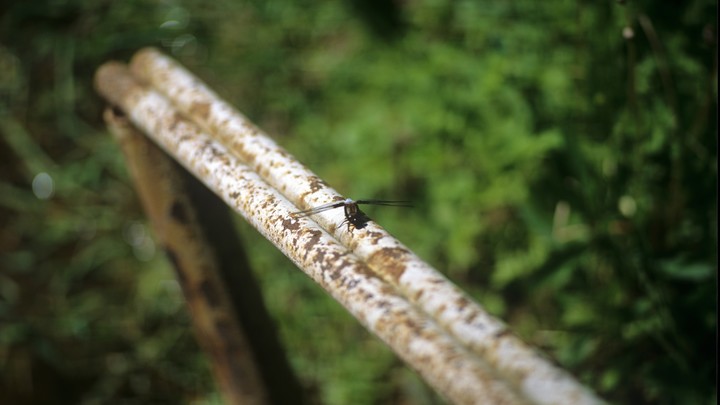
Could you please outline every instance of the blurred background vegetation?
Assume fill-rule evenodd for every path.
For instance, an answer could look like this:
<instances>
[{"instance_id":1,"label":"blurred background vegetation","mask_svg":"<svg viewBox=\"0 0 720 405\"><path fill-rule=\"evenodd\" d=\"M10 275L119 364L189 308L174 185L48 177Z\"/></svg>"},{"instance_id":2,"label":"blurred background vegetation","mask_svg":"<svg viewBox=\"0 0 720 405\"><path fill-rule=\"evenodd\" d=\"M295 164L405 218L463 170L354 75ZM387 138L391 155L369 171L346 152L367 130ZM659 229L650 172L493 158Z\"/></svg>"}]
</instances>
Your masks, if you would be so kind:
<instances>
[{"instance_id":1,"label":"blurred background vegetation","mask_svg":"<svg viewBox=\"0 0 720 405\"><path fill-rule=\"evenodd\" d=\"M0 404L204 403L220 401L206 361L194 341L180 291L165 260L156 249L118 150L100 119L104 103L91 88L97 66L111 59L127 60L141 46L156 45L188 67L340 192L355 198L413 199L418 206L411 210L369 210L370 215L506 322L521 336L612 403L715 404L717 243L717 3L711 0L662 3L646 1L370 1L4 0L0 6ZM326 404L441 403L411 371L240 219L238 224L291 360L311 398Z\"/></svg>"}]
</instances>

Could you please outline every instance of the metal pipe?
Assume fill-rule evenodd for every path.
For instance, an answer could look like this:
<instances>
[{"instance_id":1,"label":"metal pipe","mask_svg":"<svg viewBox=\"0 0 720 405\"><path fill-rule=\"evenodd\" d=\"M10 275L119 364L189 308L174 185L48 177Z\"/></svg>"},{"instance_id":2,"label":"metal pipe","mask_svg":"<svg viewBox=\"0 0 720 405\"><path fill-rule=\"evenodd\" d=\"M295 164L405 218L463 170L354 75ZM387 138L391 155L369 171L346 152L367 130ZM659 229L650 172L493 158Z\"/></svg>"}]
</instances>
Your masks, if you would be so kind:
<instances>
[{"instance_id":1,"label":"metal pipe","mask_svg":"<svg viewBox=\"0 0 720 405\"><path fill-rule=\"evenodd\" d=\"M202 131L179 112L162 95L138 83L123 64L113 62L102 65L96 74L96 87L103 96L126 112L131 121L202 181L294 262L300 268L327 291L367 328L383 340L407 363L417 370L430 385L453 402L461 404L487 403L500 404L528 403L503 378L499 378L490 367L460 345L434 322L410 303L391 286L376 276L366 264L314 222L306 218L293 218L290 213L297 209L277 191L258 176L255 171L241 162L221 144Z\"/></svg>"},{"instance_id":2,"label":"metal pipe","mask_svg":"<svg viewBox=\"0 0 720 405\"><path fill-rule=\"evenodd\" d=\"M325 212L312 218L368 264L370 268L425 312L472 352L482 358L532 401L541 404L594 404L602 402L566 372L556 367L511 333L503 322L492 316L439 272L423 261L400 242L372 221L365 229L351 231L337 225L343 221L337 212ZM319 205L344 198L272 140L246 118L175 61L153 48L147 48L137 52L130 63L133 73L168 97L176 107L228 148L246 164L250 166L266 181L301 209Z\"/></svg>"}]
</instances>

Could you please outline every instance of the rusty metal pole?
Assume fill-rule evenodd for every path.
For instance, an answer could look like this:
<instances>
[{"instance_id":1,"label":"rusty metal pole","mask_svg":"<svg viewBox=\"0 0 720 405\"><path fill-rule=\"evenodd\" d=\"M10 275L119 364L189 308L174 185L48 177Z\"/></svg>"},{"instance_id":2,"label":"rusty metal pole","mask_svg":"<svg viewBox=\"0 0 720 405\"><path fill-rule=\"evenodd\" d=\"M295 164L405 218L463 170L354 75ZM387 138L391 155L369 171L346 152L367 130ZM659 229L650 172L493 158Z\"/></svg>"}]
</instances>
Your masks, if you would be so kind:
<instances>
[{"instance_id":1,"label":"rusty metal pole","mask_svg":"<svg viewBox=\"0 0 720 405\"><path fill-rule=\"evenodd\" d=\"M238 319L225 285L221 281L218 260L212 245L207 242L203 228L205 224L198 223L196 211L191 203L182 180L179 166L145 136L137 132L126 117L109 108L104 113L106 123L120 144L145 211L159 240L173 267L191 313L196 337L200 345L211 358L211 365L226 403L269 404L268 390L262 381L260 369L244 329Z\"/></svg>"},{"instance_id":2,"label":"rusty metal pole","mask_svg":"<svg viewBox=\"0 0 720 405\"><path fill-rule=\"evenodd\" d=\"M470 353L423 312L419 310L394 288L378 277L365 263L314 222L306 218L294 218L290 215L297 208L222 145L202 131L179 112L160 94L140 84L122 63L106 63L96 73L96 87L102 95L126 112L130 120L203 182L344 306L367 328L388 344L402 359L419 372L430 385L453 402L460 404L512 404L529 403L504 378L500 377L483 361Z\"/></svg>"},{"instance_id":3,"label":"rusty metal pole","mask_svg":"<svg viewBox=\"0 0 720 405\"><path fill-rule=\"evenodd\" d=\"M290 365L277 335L276 329L263 301L259 286L251 270L249 262L232 222L228 207L209 190L148 139L136 130L125 116L108 108L103 117L122 148L145 210L176 272L191 311L200 344L213 360L212 364L222 392L228 403L305 403L302 388Z\"/></svg>"},{"instance_id":4,"label":"rusty metal pole","mask_svg":"<svg viewBox=\"0 0 720 405\"><path fill-rule=\"evenodd\" d=\"M488 362L494 369L529 399L540 404L592 404L601 403L598 398L566 372L556 367L511 333L503 322L492 316L440 273L422 260L378 225L371 222L365 229L350 231L338 226L343 220L337 212L325 212L312 218L350 249L384 280L397 288L402 294L428 314L471 352ZM246 118L175 61L151 47L137 52L130 64L134 74L170 99L175 107L229 149L268 183L296 205L303 209L344 198L272 140Z\"/></svg>"}]
</instances>

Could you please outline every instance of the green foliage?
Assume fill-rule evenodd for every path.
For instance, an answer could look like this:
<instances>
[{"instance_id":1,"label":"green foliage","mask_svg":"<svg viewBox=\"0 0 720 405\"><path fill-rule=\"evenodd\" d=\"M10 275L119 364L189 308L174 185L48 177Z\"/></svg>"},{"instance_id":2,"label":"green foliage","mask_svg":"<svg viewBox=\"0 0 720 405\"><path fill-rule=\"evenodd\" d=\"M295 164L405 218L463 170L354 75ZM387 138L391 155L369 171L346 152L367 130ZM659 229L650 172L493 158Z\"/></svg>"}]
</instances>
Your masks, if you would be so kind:
<instances>
[{"instance_id":1,"label":"green foliage","mask_svg":"<svg viewBox=\"0 0 720 405\"><path fill-rule=\"evenodd\" d=\"M417 208L368 212L409 246L475 296L478 301L604 397L618 403L708 403L714 399L717 259L717 161L716 2L698 0L663 8L649 2L403 2L395 12L373 13L360 2L225 1L203 2L198 0L101 2L67 1L4 2L0 15L0 402L164 402L219 401L205 363L192 339L180 292L146 232L118 151L99 119L102 103L92 89L92 75L99 64L113 58L127 59L139 46L156 45L180 60L337 189L351 197L413 199ZM326 403L439 403L381 342L368 335L348 314L247 226L239 227L293 365L311 394ZM33 381L36 396L21 375L27 364L46 379ZM40 199L44 178L53 180L49 198Z\"/></svg>"}]
</instances>

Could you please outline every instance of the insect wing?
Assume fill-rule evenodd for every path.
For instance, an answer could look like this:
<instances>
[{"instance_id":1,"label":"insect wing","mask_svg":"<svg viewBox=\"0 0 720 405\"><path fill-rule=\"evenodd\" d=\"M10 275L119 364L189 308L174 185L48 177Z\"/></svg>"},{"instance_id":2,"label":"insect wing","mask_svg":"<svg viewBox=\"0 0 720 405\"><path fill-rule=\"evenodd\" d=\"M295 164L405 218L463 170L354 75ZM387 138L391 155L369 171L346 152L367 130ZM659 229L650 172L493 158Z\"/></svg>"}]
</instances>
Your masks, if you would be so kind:
<instances>
[{"instance_id":1,"label":"insect wing","mask_svg":"<svg viewBox=\"0 0 720 405\"><path fill-rule=\"evenodd\" d=\"M296 212L292 213L291 215L296 218L309 216L326 211L332 209L344 206L346 202L342 201L337 201L318 206L310 209Z\"/></svg>"},{"instance_id":2,"label":"insect wing","mask_svg":"<svg viewBox=\"0 0 720 405\"><path fill-rule=\"evenodd\" d=\"M412 207L411 201L405 201L383 200L357 200L356 203L359 204L380 205L387 206Z\"/></svg>"}]
</instances>

